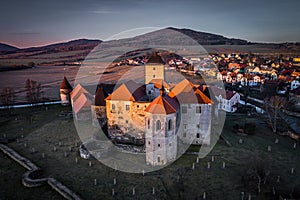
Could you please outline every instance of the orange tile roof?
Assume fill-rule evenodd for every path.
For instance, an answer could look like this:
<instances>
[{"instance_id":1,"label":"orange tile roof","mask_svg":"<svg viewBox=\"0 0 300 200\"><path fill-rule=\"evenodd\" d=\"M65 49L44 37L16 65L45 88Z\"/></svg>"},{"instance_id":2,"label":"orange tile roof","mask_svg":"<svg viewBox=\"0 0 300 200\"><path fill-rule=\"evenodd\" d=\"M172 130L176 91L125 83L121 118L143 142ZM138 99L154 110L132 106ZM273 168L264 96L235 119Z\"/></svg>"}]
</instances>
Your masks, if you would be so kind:
<instances>
[{"instance_id":1,"label":"orange tile roof","mask_svg":"<svg viewBox=\"0 0 300 200\"><path fill-rule=\"evenodd\" d=\"M92 103L92 99L86 94L85 93L81 93L79 97L75 100L72 107L75 114L77 114L82 108L86 107L90 107Z\"/></svg>"},{"instance_id":2,"label":"orange tile roof","mask_svg":"<svg viewBox=\"0 0 300 200\"><path fill-rule=\"evenodd\" d=\"M163 86L168 89L170 89L170 85L166 83L163 79L152 79L149 83L155 84L154 85L155 87L159 89L161 88L162 84L163 81Z\"/></svg>"},{"instance_id":3,"label":"orange tile roof","mask_svg":"<svg viewBox=\"0 0 300 200\"><path fill-rule=\"evenodd\" d=\"M160 95L154 100L149 105L145 110L147 112L154 114L169 114L176 113L179 106L178 107L178 102L176 102L176 99L172 98L171 98L167 95Z\"/></svg>"},{"instance_id":4,"label":"orange tile roof","mask_svg":"<svg viewBox=\"0 0 300 200\"><path fill-rule=\"evenodd\" d=\"M76 86L70 94L71 98L74 102L82 93L89 94L87 95L92 96L86 89L81 86L81 84L77 84Z\"/></svg>"},{"instance_id":5,"label":"orange tile roof","mask_svg":"<svg viewBox=\"0 0 300 200\"><path fill-rule=\"evenodd\" d=\"M64 75L64 78L62 82L61 81L60 89L67 89L72 90L73 88L70 84L66 77Z\"/></svg>"},{"instance_id":6,"label":"orange tile roof","mask_svg":"<svg viewBox=\"0 0 300 200\"><path fill-rule=\"evenodd\" d=\"M137 101L142 98L145 94L145 91L142 86L138 84L131 80L125 83L124 83L119 87L111 94L105 99L108 100L114 100L131 101Z\"/></svg>"}]
</instances>

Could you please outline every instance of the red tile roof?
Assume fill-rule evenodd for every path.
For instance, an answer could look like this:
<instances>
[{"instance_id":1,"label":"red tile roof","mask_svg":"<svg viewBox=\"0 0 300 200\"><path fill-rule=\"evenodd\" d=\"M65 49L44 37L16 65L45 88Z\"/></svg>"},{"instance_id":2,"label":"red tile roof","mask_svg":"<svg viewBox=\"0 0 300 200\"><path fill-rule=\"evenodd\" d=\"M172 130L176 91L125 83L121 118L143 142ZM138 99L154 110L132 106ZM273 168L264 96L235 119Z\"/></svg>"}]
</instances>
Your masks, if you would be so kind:
<instances>
[{"instance_id":1,"label":"red tile roof","mask_svg":"<svg viewBox=\"0 0 300 200\"><path fill-rule=\"evenodd\" d=\"M176 98L171 98L167 95L160 95L154 100L149 105L145 110L147 112L154 114L169 114L176 113L178 109L179 108L178 103L176 100Z\"/></svg>"},{"instance_id":2,"label":"red tile roof","mask_svg":"<svg viewBox=\"0 0 300 200\"><path fill-rule=\"evenodd\" d=\"M70 84L66 77L64 75L64 78L62 82L61 81L60 89L67 89L72 90L73 88Z\"/></svg>"},{"instance_id":3,"label":"red tile roof","mask_svg":"<svg viewBox=\"0 0 300 200\"><path fill-rule=\"evenodd\" d=\"M119 87L111 94L105 99L108 100L113 100L130 101L137 101L142 98L145 94L145 89L140 85L131 80L123 84Z\"/></svg>"}]
</instances>

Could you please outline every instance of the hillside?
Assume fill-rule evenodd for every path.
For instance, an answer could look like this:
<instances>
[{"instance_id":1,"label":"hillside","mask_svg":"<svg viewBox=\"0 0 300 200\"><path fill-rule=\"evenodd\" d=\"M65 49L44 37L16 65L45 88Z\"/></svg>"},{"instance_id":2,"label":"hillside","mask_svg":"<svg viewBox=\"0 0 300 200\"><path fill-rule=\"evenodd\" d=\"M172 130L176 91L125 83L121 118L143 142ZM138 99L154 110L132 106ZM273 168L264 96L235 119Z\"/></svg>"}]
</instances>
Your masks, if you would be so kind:
<instances>
[{"instance_id":1,"label":"hillside","mask_svg":"<svg viewBox=\"0 0 300 200\"><path fill-rule=\"evenodd\" d=\"M249 43L248 41L240 39L231 38L227 38L221 35L220 35L209 33L204 32L196 31L189 29L181 29L170 27L166 29L168 29L180 32L190 37L198 42L199 44L204 45L244 45Z\"/></svg>"},{"instance_id":2,"label":"hillside","mask_svg":"<svg viewBox=\"0 0 300 200\"><path fill-rule=\"evenodd\" d=\"M2 43L0 43L0 52L9 52L19 50L19 48L6 44Z\"/></svg>"}]
</instances>

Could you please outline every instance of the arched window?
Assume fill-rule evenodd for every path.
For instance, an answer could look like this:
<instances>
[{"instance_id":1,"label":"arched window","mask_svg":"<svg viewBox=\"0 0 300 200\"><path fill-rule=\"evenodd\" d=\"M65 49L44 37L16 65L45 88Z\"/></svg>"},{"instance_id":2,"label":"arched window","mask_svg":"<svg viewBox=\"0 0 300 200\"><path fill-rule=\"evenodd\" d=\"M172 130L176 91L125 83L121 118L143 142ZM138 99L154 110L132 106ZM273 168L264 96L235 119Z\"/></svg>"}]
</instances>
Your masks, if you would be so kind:
<instances>
[{"instance_id":1,"label":"arched window","mask_svg":"<svg viewBox=\"0 0 300 200\"><path fill-rule=\"evenodd\" d=\"M157 120L156 123L156 131L160 130L161 128L161 124L160 120Z\"/></svg>"},{"instance_id":2,"label":"arched window","mask_svg":"<svg viewBox=\"0 0 300 200\"><path fill-rule=\"evenodd\" d=\"M172 130L173 126L172 128L172 121L173 120L169 119L168 124L168 131Z\"/></svg>"}]
</instances>

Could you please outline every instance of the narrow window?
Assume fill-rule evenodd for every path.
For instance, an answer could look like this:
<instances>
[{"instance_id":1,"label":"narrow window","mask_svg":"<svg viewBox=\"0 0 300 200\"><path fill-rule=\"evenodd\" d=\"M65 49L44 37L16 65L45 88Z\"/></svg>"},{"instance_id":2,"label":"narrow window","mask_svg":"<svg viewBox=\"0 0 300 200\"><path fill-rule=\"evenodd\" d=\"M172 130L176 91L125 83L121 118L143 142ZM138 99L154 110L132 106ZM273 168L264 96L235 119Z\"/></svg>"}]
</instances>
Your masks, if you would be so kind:
<instances>
[{"instance_id":1,"label":"narrow window","mask_svg":"<svg viewBox=\"0 0 300 200\"><path fill-rule=\"evenodd\" d=\"M200 134L198 132L196 136L198 138L200 138Z\"/></svg>"},{"instance_id":2,"label":"narrow window","mask_svg":"<svg viewBox=\"0 0 300 200\"><path fill-rule=\"evenodd\" d=\"M160 130L161 128L161 124L160 120L157 120L156 125L156 131Z\"/></svg>"},{"instance_id":3,"label":"narrow window","mask_svg":"<svg viewBox=\"0 0 300 200\"><path fill-rule=\"evenodd\" d=\"M112 104L112 110L115 110L115 104Z\"/></svg>"},{"instance_id":4,"label":"narrow window","mask_svg":"<svg viewBox=\"0 0 300 200\"><path fill-rule=\"evenodd\" d=\"M153 70L156 70L155 66L154 68L153 66Z\"/></svg>"},{"instance_id":5,"label":"narrow window","mask_svg":"<svg viewBox=\"0 0 300 200\"><path fill-rule=\"evenodd\" d=\"M128 105L124 106L126 107L126 111L129 111L130 110L130 106Z\"/></svg>"},{"instance_id":6,"label":"narrow window","mask_svg":"<svg viewBox=\"0 0 300 200\"><path fill-rule=\"evenodd\" d=\"M148 129L150 129L150 119L147 120Z\"/></svg>"},{"instance_id":7,"label":"narrow window","mask_svg":"<svg viewBox=\"0 0 300 200\"><path fill-rule=\"evenodd\" d=\"M157 157L157 162L160 163L160 156Z\"/></svg>"},{"instance_id":8,"label":"narrow window","mask_svg":"<svg viewBox=\"0 0 300 200\"><path fill-rule=\"evenodd\" d=\"M153 75L153 78L155 78L155 75Z\"/></svg>"},{"instance_id":9,"label":"narrow window","mask_svg":"<svg viewBox=\"0 0 300 200\"><path fill-rule=\"evenodd\" d=\"M186 132L184 132L183 135L184 139L186 136Z\"/></svg>"},{"instance_id":10,"label":"narrow window","mask_svg":"<svg viewBox=\"0 0 300 200\"><path fill-rule=\"evenodd\" d=\"M158 144L158 147L160 147L160 144Z\"/></svg>"},{"instance_id":11,"label":"narrow window","mask_svg":"<svg viewBox=\"0 0 300 200\"><path fill-rule=\"evenodd\" d=\"M169 119L168 124L168 131L172 130L172 121L173 120Z\"/></svg>"},{"instance_id":12,"label":"narrow window","mask_svg":"<svg viewBox=\"0 0 300 200\"><path fill-rule=\"evenodd\" d=\"M202 107L198 106L196 108L196 113L201 113L201 108Z\"/></svg>"},{"instance_id":13,"label":"narrow window","mask_svg":"<svg viewBox=\"0 0 300 200\"><path fill-rule=\"evenodd\" d=\"M182 113L187 113L187 107L186 106L182 106Z\"/></svg>"}]
</instances>

